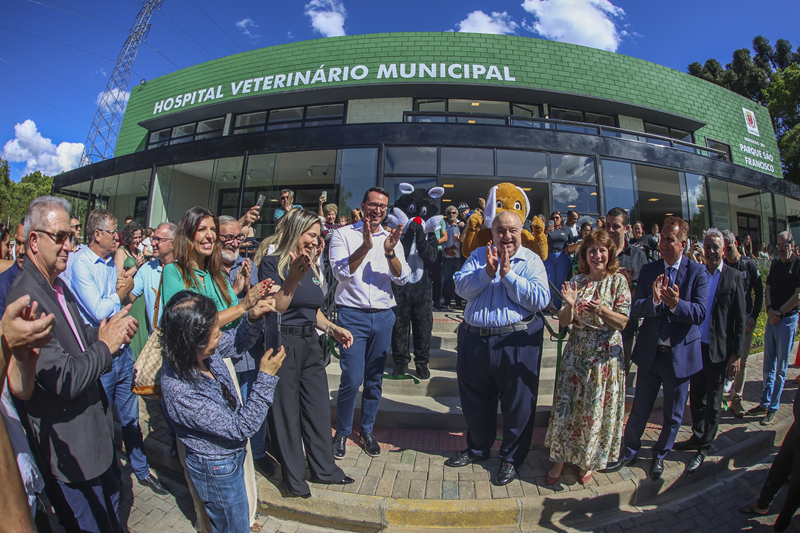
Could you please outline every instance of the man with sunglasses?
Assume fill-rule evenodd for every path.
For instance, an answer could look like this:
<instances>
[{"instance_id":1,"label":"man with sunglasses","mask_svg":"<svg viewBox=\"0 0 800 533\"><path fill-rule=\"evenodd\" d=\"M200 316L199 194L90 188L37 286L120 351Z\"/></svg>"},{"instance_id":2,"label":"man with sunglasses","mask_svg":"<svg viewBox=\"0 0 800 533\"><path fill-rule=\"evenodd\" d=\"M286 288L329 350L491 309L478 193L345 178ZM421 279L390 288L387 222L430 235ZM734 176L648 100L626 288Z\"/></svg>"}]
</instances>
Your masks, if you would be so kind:
<instances>
[{"instance_id":1,"label":"man with sunglasses","mask_svg":"<svg viewBox=\"0 0 800 533\"><path fill-rule=\"evenodd\" d=\"M354 412L359 389L363 383L361 414L361 442L367 454L374 457L380 455L380 447L372 433L382 393L382 376L390 346L395 317L393 309L396 305L392 284L405 285L412 272L405 259L403 246L398 246L403 228L402 223L395 230L385 230L381 224L388 211L389 193L379 186L367 190L361 205L364 217L354 224L335 230L331 239L330 262L334 276L338 281L335 294L335 301L339 310L337 324L353 334L353 344L348 348L342 348L340 362L342 371L337 400L337 431L333 443L333 455L340 460L346 453L346 440L352 431Z\"/></svg>"},{"instance_id":2,"label":"man with sunglasses","mask_svg":"<svg viewBox=\"0 0 800 533\"><path fill-rule=\"evenodd\" d=\"M746 380L746 365L757 320L762 308L763 298L763 284L756 262L744 256L739 253L737 240L732 231L724 229L723 233L724 241L724 258L725 264L740 271L743 277L744 287L746 316L745 331L740 364L734 380L731 409L736 418L743 418L745 411L742 405L742 399L743 387Z\"/></svg>"},{"instance_id":3,"label":"man with sunglasses","mask_svg":"<svg viewBox=\"0 0 800 533\"><path fill-rule=\"evenodd\" d=\"M83 246L80 242L80 234L82 226L78 218L74 217L70 217L70 230L73 235L72 248L72 252L76 252L80 250Z\"/></svg>"},{"instance_id":4,"label":"man with sunglasses","mask_svg":"<svg viewBox=\"0 0 800 533\"><path fill-rule=\"evenodd\" d=\"M284 189L280 191L280 201L281 207L275 209L274 214L274 221L276 222L288 212L295 208L302 208L302 206L293 204L294 192L288 189Z\"/></svg>"},{"instance_id":5,"label":"man with sunglasses","mask_svg":"<svg viewBox=\"0 0 800 533\"><path fill-rule=\"evenodd\" d=\"M125 273L119 279L113 255L118 244L117 221L115 214L103 209L95 209L88 215L87 226L88 246L78 253L72 266L69 285L77 301L83 319L90 327L97 327L105 320L115 315L124 306L130 303L130 293L134 286L134 279ZM111 370L101 376L100 380L109 402L115 405L120 422L127 456L140 484L149 488L158 494L164 495L168 492L151 473L144 449L142 433L139 424L139 409L138 396L134 395L131 388L134 361L130 346L124 346L120 355L115 357ZM116 459L111 465L117 478L122 477Z\"/></svg>"},{"instance_id":6,"label":"man with sunglasses","mask_svg":"<svg viewBox=\"0 0 800 533\"><path fill-rule=\"evenodd\" d=\"M787 371L790 352L793 344L796 331L798 308L800 301L800 260L794 252L794 244L791 232L786 231L779 233L777 246L779 260L773 261L767 279L764 293L768 319L764 335L764 351L763 368L764 382L759 404L745 413L749 416L758 416L763 417L759 424L764 425L771 424L779 407Z\"/></svg>"},{"instance_id":7,"label":"man with sunglasses","mask_svg":"<svg viewBox=\"0 0 800 533\"><path fill-rule=\"evenodd\" d=\"M0 274L0 317L5 311L5 307L6 295L12 284L16 278L22 266L25 255L24 236L24 226L22 223L18 225L15 236L15 260L11 267Z\"/></svg>"},{"instance_id":8,"label":"man with sunglasses","mask_svg":"<svg viewBox=\"0 0 800 533\"><path fill-rule=\"evenodd\" d=\"M112 413L98 384L99 376L112 366L112 355L122 343L129 343L137 328L136 321L127 315L129 306L110 316L96 327L84 324L72 293L58 276L65 268L73 237L69 227L69 203L62 198L43 196L31 202L24 224L26 253L20 272L8 293L8 302L27 295L38 307L38 312L55 317L51 340L36 354L29 354L35 361L36 374L28 374L12 391L18 397L25 398L33 441L42 460L40 464L59 517L67 531L119 532L123 530L117 513L121 493L111 467L114 458ZM63 502L70 508L64 509L59 504Z\"/></svg>"}]
</instances>

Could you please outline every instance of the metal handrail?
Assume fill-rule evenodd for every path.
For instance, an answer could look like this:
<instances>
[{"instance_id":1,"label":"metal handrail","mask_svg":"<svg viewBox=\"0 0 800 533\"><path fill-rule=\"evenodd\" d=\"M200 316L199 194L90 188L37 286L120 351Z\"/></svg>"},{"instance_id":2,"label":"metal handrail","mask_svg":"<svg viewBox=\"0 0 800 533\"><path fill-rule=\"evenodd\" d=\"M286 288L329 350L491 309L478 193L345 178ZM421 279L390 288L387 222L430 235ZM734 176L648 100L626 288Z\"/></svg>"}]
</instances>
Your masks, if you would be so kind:
<instances>
[{"instance_id":1,"label":"metal handrail","mask_svg":"<svg viewBox=\"0 0 800 533\"><path fill-rule=\"evenodd\" d=\"M648 142L642 139L650 139L664 142L668 147L680 149L681 146L689 148L704 157L711 157L730 161L726 152L712 148L673 138L659 135L609 126L547 118L479 113L466 113L423 111L406 111L403 115L403 122L409 122L409 117L479 118L503 119L506 126L516 126L522 123L536 123L545 125L553 125L556 130L560 129L559 126L578 128L585 131L577 133L590 134L604 136L604 132L618 133L635 137L634 139L624 139L636 142Z\"/></svg>"}]
</instances>

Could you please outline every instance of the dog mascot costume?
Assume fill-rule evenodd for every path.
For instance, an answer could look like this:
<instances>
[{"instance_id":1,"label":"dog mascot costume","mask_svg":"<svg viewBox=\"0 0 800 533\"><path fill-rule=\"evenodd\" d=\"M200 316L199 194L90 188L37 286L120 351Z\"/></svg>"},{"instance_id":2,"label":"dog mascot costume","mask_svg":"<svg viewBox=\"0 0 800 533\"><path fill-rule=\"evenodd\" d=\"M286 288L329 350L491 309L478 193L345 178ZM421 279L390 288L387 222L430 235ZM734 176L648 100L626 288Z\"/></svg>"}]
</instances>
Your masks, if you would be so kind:
<instances>
[{"instance_id":1,"label":"dog mascot costume","mask_svg":"<svg viewBox=\"0 0 800 533\"><path fill-rule=\"evenodd\" d=\"M476 249L486 245L492 238L491 226L495 216L502 211L511 211L518 215L522 224L528 218L530 209L528 198L524 191L519 187L511 183L503 183L491 188L486 203L485 214L486 218L485 223L480 213L476 212L469 217L462 239L462 257L468 257ZM532 217L532 232L523 229L521 244L540 256L543 262L547 259L548 253L547 237L544 231L544 225L538 217Z\"/></svg>"},{"instance_id":2,"label":"dog mascot costume","mask_svg":"<svg viewBox=\"0 0 800 533\"><path fill-rule=\"evenodd\" d=\"M401 240L407 261L412 272L409 282L401 286L394 284L393 288L396 305L394 309L396 317L392 335L392 355L395 367L393 375L405 374L411 359L409 348L409 330L413 327L414 359L418 378L427 379L431 376L428 368L433 322L432 281L429 274L430 265L437 259L438 243L435 233L442 219L436 199L443 195L444 189L440 187L428 189L416 189L408 183L400 183L399 190L404 194L396 200L392 214L387 217L389 227L396 228L399 224L403 224L403 233Z\"/></svg>"}]
</instances>

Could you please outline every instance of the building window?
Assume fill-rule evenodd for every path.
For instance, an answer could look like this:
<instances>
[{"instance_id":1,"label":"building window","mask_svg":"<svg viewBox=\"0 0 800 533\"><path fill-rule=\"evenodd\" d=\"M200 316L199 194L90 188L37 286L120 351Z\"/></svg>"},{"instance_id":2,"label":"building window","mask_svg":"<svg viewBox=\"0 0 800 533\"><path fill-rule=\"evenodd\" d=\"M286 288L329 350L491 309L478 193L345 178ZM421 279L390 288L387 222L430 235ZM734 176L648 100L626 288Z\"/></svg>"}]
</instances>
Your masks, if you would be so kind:
<instances>
[{"instance_id":1,"label":"building window","mask_svg":"<svg viewBox=\"0 0 800 533\"><path fill-rule=\"evenodd\" d=\"M662 136L690 143L694 142L692 133L687 131L649 123L645 122L644 124L646 133ZM669 146L669 142L656 139L648 139L648 142Z\"/></svg>"},{"instance_id":2,"label":"building window","mask_svg":"<svg viewBox=\"0 0 800 533\"><path fill-rule=\"evenodd\" d=\"M233 128L233 134L241 134L289 129L330 125L339 125L344 123L345 115L345 103L330 104L301 107L285 108L246 114L236 116Z\"/></svg>"},{"instance_id":3,"label":"building window","mask_svg":"<svg viewBox=\"0 0 800 533\"><path fill-rule=\"evenodd\" d=\"M509 115L538 118L542 116L540 104L526 104L509 102L472 99L415 99L414 111L422 112L459 113L467 115L483 114L488 115ZM465 118L444 116L440 117L433 116L431 117L414 117L414 122L444 122L505 124L505 119L489 118L491 117L482 118L471 116Z\"/></svg>"},{"instance_id":4,"label":"building window","mask_svg":"<svg viewBox=\"0 0 800 533\"><path fill-rule=\"evenodd\" d=\"M147 149L151 149L160 147L222 136L225 119L224 117L219 117L211 119L175 126L171 128L150 132L148 140L148 145Z\"/></svg>"},{"instance_id":5,"label":"building window","mask_svg":"<svg viewBox=\"0 0 800 533\"><path fill-rule=\"evenodd\" d=\"M554 107L550 106L550 118L560 120L593 124L612 127L616 127L616 121L613 116L587 112L563 108Z\"/></svg>"},{"instance_id":6,"label":"building window","mask_svg":"<svg viewBox=\"0 0 800 533\"><path fill-rule=\"evenodd\" d=\"M724 152L726 157L727 157L727 161L732 161L732 157L730 145L713 139L707 138L706 141L706 145L710 148ZM709 156L714 158L723 159L722 154L711 152L710 151Z\"/></svg>"}]
</instances>

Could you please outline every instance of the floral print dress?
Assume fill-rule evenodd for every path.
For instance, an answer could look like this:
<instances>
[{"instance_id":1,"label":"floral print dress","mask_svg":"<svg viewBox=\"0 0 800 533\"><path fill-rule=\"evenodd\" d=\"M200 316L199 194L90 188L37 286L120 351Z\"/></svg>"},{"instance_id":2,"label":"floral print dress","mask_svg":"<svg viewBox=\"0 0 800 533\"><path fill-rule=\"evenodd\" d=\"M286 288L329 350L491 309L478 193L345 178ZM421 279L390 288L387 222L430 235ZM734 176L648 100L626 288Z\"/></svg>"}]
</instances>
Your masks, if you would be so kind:
<instances>
[{"instance_id":1,"label":"floral print dress","mask_svg":"<svg viewBox=\"0 0 800 533\"><path fill-rule=\"evenodd\" d=\"M606 325L598 315L589 311L586 305L598 294L601 304L615 312L629 316L631 297L626 279L620 274L614 274L598 282L593 281L583 274L578 274L570 280L577 284L577 292L572 327L568 341L563 353L556 389L556 394L544 444L550 448L550 460L554 462L570 462L585 470L605 469L607 462L618 460L623 429L625 406L625 374L621 332Z\"/></svg>"}]
</instances>

